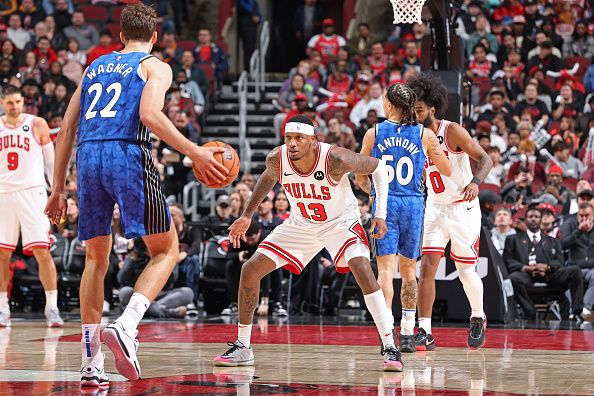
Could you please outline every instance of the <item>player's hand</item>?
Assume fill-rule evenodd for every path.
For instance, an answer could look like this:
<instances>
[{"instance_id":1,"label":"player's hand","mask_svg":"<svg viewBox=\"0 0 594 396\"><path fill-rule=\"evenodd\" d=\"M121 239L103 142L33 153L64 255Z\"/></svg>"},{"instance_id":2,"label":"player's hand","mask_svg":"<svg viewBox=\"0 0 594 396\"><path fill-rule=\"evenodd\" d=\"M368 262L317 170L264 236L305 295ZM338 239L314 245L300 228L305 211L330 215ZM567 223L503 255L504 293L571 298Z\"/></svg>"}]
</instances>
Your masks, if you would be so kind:
<instances>
[{"instance_id":1,"label":"player's hand","mask_svg":"<svg viewBox=\"0 0 594 396\"><path fill-rule=\"evenodd\" d=\"M67 202L66 195L52 192L48 199L48 202L44 211L44 213L54 225L59 225L65 222L67 207Z\"/></svg>"},{"instance_id":2,"label":"player's hand","mask_svg":"<svg viewBox=\"0 0 594 396\"><path fill-rule=\"evenodd\" d=\"M382 239L386 234L388 230L387 227L385 220L381 218L375 217L372 219L370 234L374 239Z\"/></svg>"},{"instance_id":3,"label":"player's hand","mask_svg":"<svg viewBox=\"0 0 594 396\"><path fill-rule=\"evenodd\" d=\"M479 192L479 188L477 184L473 182L471 182L463 189L462 193L464 197L464 201L470 202L477 198Z\"/></svg>"},{"instance_id":4,"label":"player's hand","mask_svg":"<svg viewBox=\"0 0 594 396\"><path fill-rule=\"evenodd\" d=\"M241 216L235 221L233 223L229 228L229 238L235 249L240 247L241 240L246 241L245 234L251 223L251 219L247 217Z\"/></svg>"},{"instance_id":5,"label":"player's hand","mask_svg":"<svg viewBox=\"0 0 594 396\"><path fill-rule=\"evenodd\" d=\"M200 174L201 178L221 183L225 182L228 174L227 168L214 158L214 154L218 153L222 153L226 150L221 147L197 147L194 151L188 155L192 161L194 170Z\"/></svg>"}]
</instances>

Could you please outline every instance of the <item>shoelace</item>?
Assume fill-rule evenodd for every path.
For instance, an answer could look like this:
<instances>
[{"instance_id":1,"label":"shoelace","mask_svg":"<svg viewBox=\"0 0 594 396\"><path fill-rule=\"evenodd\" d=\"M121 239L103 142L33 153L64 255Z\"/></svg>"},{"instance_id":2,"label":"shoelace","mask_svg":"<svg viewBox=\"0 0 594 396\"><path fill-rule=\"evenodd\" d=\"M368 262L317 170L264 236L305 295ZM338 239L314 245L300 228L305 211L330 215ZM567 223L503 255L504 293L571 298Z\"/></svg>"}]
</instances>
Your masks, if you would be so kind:
<instances>
[{"instance_id":1,"label":"shoelace","mask_svg":"<svg viewBox=\"0 0 594 396\"><path fill-rule=\"evenodd\" d=\"M477 321L471 321L470 329L470 333L472 338L479 338L480 335L482 331L483 325L483 321L479 320L475 320Z\"/></svg>"},{"instance_id":2,"label":"shoelace","mask_svg":"<svg viewBox=\"0 0 594 396\"><path fill-rule=\"evenodd\" d=\"M231 347L231 348L224 353L223 356L228 356L230 355L238 349L243 348L245 348L244 347L237 344L238 343L231 342L227 342L227 345Z\"/></svg>"},{"instance_id":3,"label":"shoelace","mask_svg":"<svg viewBox=\"0 0 594 396\"><path fill-rule=\"evenodd\" d=\"M415 342L420 342L427 338L427 335L424 329L420 329L419 334L418 332L415 336Z\"/></svg>"},{"instance_id":4,"label":"shoelace","mask_svg":"<svg viewBox=\"0 0 594 396\"><path fill-rule=\"evenodd\" d=\"M387 354L390 360L396 361L400 361L400 352L397 350L393 348L387 348L385 349L384 350L384 355L386 355Z\"/></svg>"}]
</instances>

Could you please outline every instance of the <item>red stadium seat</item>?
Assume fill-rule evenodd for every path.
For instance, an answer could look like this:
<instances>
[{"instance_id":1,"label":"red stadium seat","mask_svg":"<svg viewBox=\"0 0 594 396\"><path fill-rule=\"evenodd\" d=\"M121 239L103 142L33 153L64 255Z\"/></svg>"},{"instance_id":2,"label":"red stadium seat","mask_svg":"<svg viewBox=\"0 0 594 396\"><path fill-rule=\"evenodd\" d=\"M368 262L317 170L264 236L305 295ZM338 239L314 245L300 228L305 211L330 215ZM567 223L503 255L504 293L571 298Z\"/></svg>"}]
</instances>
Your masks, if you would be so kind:
<instances>
[{"instance_id":1,"label":"red stadium seat","mask_svg":"<svg viewBox=\"0 0 594 396\"><path fill-rule=\"evenodd\" d=\"M120 41L119 34L121 30L120 27L119 23L109 23L105 25L105 29L109 30L111 34L114 41L114 42L119 43Z\"/></svg>"},{"instance_id":2,"label":"red stadium seat","mask_svg":"<svg viewBox=\"0 0 594 396\"><path fill-rule=\"evenodd\" d=\"M182 40L177 42L178 46L184 50L186 50L193 51L196 47L196 42L191 40Z\"/></svg>"},{"instance_id":3,"label":"red stadium seat","mask_svg":"<svg viewBox=\"0 0 594 396\"><path fill-rule=\"evenodd\" d=\"M111 18L110 16L111 21L115 23L119 23L121 18L121 14L123 10L123 7L119 6L115 7L114 6L111 10Z\"/></svg>"},{"instance_id":4,"label":"red stadium seat","mask_svg":"<svg viewBox=\"0 0 594 396\"><path fill-rule=\"evenodd\" d=\"M479 189L482 190L490 190L496 193L497 194L499 194L500 187L498 185L487 183L482 183L479 185Z\"/></svg>"},{"instance_id":5,"label":"red stadium seat","mask_svg":"<svg viewBox=\"0 0 594 396\"><path fill-rule=\"evenodd\" d=\"M578 70L574 76L579 80L582 80L587 70L590 65L590 60L585 57L574 56L570 57L564 59L564 68L571 69L576 63L580 65Z\"/></svg>"},{"instance_id":6,"label":"red stadium seat","mask_svg":"<svg viewBox=\"0 0 594 396\"><path fill-rule=\"evenodd\" d=\"M106 22L108 19L108 15L105 7L101 6L90 5L80 6L79 11L83 13L86 21L97 22Z\"/></svg>"},{"instance_id":7,"label":"red stadium seat","mask_svg":"<svg viewBox=\"0 0 594 396\"><path fill-rule=\"evenodd\" d=\"M565 186L571 191L575 192L577 185L578 179L570 177L565 177L563 180L563 185Z\"/></svg>"},{"instance_id":8,"label":"red stadium seat","mask_svg":"<svg viewBox=\"0 0 594 396\"><path fill-rule=\"evenodd\" d=\"M395 53L398 49L398 45L395 43L386 43L388 42L384 43L384 51L386 54L390 54Z\"/></svg>"}]
</instances>

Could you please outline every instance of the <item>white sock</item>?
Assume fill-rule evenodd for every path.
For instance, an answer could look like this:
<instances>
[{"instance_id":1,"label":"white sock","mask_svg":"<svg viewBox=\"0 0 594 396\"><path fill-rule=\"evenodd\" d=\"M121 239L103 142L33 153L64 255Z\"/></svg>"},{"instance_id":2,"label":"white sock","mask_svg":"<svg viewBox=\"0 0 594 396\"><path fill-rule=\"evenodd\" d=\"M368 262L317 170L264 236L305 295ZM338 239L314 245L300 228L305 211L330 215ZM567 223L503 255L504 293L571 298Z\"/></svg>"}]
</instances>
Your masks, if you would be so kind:
<instances>
[{"instance_id":1,"label":"white sock","mask_svg":"<svg viewBox=\"0 0 594 396\"><path fill-rule=\"evenodd\" d=\"M584 307L582 311L582 316L589 316L592 312L588 309Z\"/></svg>"},{"instance_id":2,"label":"white sock","mask_svg":"<svg viewBox=\"0 0 594 396\"><path fill-rule=\"evenodd\" d=\"M414 333L416 310L414 309L406 309L402 308L402 316L400 328L400 333L403 335L413 335Z\"/></svg>"},{"instance_id":3,"label":"white sock","mask_svg":"<svg viewBox=\"0 0 594 396\"><path fill-rule=\"evenodd\" d=\"M46 313L55 308L57 310L58 308L57 303L58 291L56 290L53 290L49 291L45 291L46 304L45 305L45 313Z\"/></svg>"},{"instance_id":4,"label":"white sock","mask_svg":"<svg viewBox=\"0 0 594 396\"><path fill-rule=\"evenodd\" d=\"M247 325L241 324L238 323L238 341L240 341L246 348L250 348L251 342L251 338L252 324Z\"/></svg>"},{"instance_id":5,"label":"white sock","mask_svg":"<svg viewBox=\"0 0 594 396\"><path fill-rule=\"evenodd\" d=\"M476 264L464 264L456 262L455 264L458 271L460 281L462 282L464 289L466 295L471 307L471 317L475 317L484 318L485 316L483 308L483 284L481 279L476 270Z\"/></svg>"},{"instance_id":6,"label":"white sock","mask_svg":"<svg viewBox=\"0 0 594 396\"><path fill-rule=\"evenodd\" d=\"M89 365L92 360L101 352L100 329L100 324L82 324L81 353L82 351L82 366Z\"/></svg>"},{"instance_id":7,"label":"white sock","mask_svg":"<svg viewBox=\"0 0 594 396\"><path fill-rule=\"evenodd\" d=\"M128 332L128 329L135 329L144 315L150 304L149 300L143 295L139 293L134 293L131 297L123 313L116 321L116 322L120 323Z\"/></svg>"},{"instance_id":8,"label":"white sock","mask_svg":"<svg viewBox=\"0 0 594 396\"><path fill-rule=\"evenodd\" d=\"M9 307L8 295L7 292L0 292L0 311L5 312L9 312L10 308Z\"/></svg>"},{"instance_id":9,"label":"white sock","mask_svg":"<svg viewBox=\"0 0 594 396\"><path fill-rule=\"evenodd\" d=\"M427 334L432 334L431 323L431 318L419 318L419 327L420 329L424 329Z\"/></svg>"},{"instance_id":10,"label":"white sock","mask_svg":"<svg viewBox=\"0 0 594 396\"><path fill-rule=\"evenodd\" d=\"M395 347L394 340L392 332L394 327L393 316L389 309L387 308L384 296L381 289L371 294L364 295L364 299L368 310L373 318L383 343L384 347Z\"/></svg>"}]
</instances>

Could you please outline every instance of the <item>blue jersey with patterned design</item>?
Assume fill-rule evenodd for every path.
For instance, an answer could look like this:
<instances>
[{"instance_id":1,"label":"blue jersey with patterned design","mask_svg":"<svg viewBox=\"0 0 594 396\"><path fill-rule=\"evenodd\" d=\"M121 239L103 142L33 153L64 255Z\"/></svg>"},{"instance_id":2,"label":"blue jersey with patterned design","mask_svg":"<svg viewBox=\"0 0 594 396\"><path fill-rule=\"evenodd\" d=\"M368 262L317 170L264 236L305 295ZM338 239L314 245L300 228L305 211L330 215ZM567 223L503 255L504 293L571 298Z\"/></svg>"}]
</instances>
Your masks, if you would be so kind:
<instances>
[{"instance_id":1,"label":"blue jersey with patterned design","mask_svg":"<svg viewBox=\"0 0 594 396\"><path fill-rule=\"evenodd\" d=\"M426 155L422 143L423 126L421 124L413 125L402 125L391 120L387 120L376 125L376 132L375 141L372 151L372 156L376 158L384 160L388 167L389 177L389 194L397 196L424 196L421 187L422 179Z\"/></svg>"},{"instance_id":2,"label":"blue jersey with patterned design","mask_svg":"<svg viewBox=\"0 0 594 396\"><path fill-rule=\"evenodd\" d=\"M141 124L139 113L140 99L145 83L140 68L141 62L152 56L144 52L134 52L126 53L114 52L100 57L91 63L87 70L82 82L81 92L80 117L78 135L78 145L90 141L110 141L119 140L134 143L150 143L150 132Z\"/></svg>"}]
</instances>

